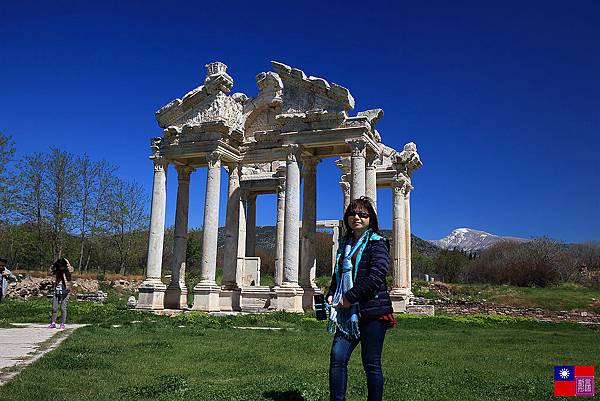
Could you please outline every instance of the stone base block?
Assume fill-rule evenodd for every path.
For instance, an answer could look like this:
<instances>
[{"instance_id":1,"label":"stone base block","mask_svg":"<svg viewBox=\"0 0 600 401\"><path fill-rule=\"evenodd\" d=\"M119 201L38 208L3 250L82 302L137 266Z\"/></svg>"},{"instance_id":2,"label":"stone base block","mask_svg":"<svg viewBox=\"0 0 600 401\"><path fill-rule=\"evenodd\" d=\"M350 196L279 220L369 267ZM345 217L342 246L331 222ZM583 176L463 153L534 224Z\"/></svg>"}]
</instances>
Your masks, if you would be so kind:
<instances>
[{"instance_id":1,"label":"stone base block","mask_svg":"<svg viewBox=\"0 0 600 401\"><path fill-rule=\"evenodd\" d=\"M322 292L320 288L312 287L303 287L304 295L303 293L302 303L303 309L307 311L312 311L313 309L314 299L314 295L321 294L322 294Z\"/></svg>"},{"instance_id":2,"label":"stone base block","mask_svg":"<svg viewBox=\"0 0 600 401\"><path fill-rule=\"evenodd\" d=\"M136 307L138 309L160 310L164 309L164 297L166 289L166 285L162 283L159 279L147 279L138 287L139 295Z\"/></svg>"},{"instance_id":3,"label":"stone base block","mask_svg":"<svg viewBox=\"0 0 600 401\"><path fill-rule=\"evenodd\" d=\"M241 311L240 304L240 295L241 289L237 288L229 288L225 287L221 289L219 296L220 310L225 312Z\"/></svg>"},{"instance_id":4,"label":"stone base block","mask_svg":"<svg viewBox=\"0 0 600 401\"><path fill-rule=\"evenodd\" d=\"M433 316L435 315L435 310L434 305L408 305L407 308L406 312L412 314L424 315Z\"/></svg>"},{"instance_id":5,"label":"stone base block","mask_svg":"<svg viewBox=\"0 0 600 401\"><path fill-rule=\"evenodd\" d=\"M241 310L244 312L264 312L269 309L271 302L271 288L264 286L244 286L241 290Z\"/></svg>"},{"instance_id":6,"label":"stone base block","mask_svg":"<svg viewBox=\"0 0 600 401\"><path fill-rule=\"evenodd\" d=\"M390 292L390 296L392 304L393 309L395 313L405 313L409 304L409 301L412 296L410 289L393 289Z\"/></svg>"},{"instance_id":7,"label":"stone base block","mask_svg":"<svg viewBox=\"0 0 600 401\"><path fill-rule=\"evenodd\" d=\"M220 311L220 301L219 296L221 289L216 283L200 283L195 286L193 290L194 296L194 301L192 309L201 311L210 312L216 312Z\"/></svg>"},{"instance_id":8,"label":"stone base block","mask_svg":"<svg viewBox=\"0 0 600 401\"><path fill-rule=\"evenodd\" d=\"M304 311L302 305L304 292L302 288L297 285L294 286L290 285L286 286L285 284L275 289L277 301L277 310L290 312L303 313Z\"/></svg>"},{"instance_id":9,"label":"stone base block","mask_svg":"<svg viewBox=\"0 0 600 401\"><path fill-rule=\"evenodd\" d=\"M181 310L188 309L188 290L185 286L181 287L177 286L169 286L166 290L164 300L164 307L167 309L179 309Z\"/></svg>"}]
</instances>

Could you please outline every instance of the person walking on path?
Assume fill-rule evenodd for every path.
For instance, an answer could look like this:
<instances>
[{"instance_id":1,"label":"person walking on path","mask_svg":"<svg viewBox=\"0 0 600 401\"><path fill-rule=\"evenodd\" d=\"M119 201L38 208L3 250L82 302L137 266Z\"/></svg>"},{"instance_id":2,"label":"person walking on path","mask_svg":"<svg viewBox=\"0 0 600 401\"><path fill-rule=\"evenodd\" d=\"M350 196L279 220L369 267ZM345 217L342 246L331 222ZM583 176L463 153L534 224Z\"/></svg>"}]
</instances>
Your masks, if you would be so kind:
<instances>
[{"instance_id":1,"label":"person walking on path","mask_svg":"<svg viewBox=\"0 0 600 401\"><path fill-rule=\"evenodd\" d=\"M379 227L376 213L369 198L364 197L351 201L343 216L346 234L341 242L336 258L331 284L326 298L330 308L328 331L335 334L330 355L329 380L331 401L345 401L347 382L347 365L353 351L360 342L362 362L367 381L368 401L381 401L383 396L384 381L381 365L381 357L386 330L396 325L386 281L386 275L389 269L389 241L378 233Z\"/></svg>"},{"instance_id":2,"label":"person walking on path","mask_svg":"<svg viewBox=\"0 0 600 401\"><path fill-rule=\"evenodd\" d=\"M64 329L67 315L67 308L70 290L71 290L71 275L74 270L69 261L64 258L59 258L53 265L50 270L50 274L54 276L52 307L52 320L48 328L57 328L56 323L59 304L60 304L61 316L61 320L60 329Z\"/></svg>"},{"instance_id":3,"label":"person walking on path","mask_svg":"<svg viewBox=\"0 0 600 401\"><path fill-rule=\"evenodd\" d=\"M8 286L9 282L13 282L16 281L16 278L7 267L7 259L0 259L0 303L6 295L8 290Z\"/></svg>"}]
</instances>

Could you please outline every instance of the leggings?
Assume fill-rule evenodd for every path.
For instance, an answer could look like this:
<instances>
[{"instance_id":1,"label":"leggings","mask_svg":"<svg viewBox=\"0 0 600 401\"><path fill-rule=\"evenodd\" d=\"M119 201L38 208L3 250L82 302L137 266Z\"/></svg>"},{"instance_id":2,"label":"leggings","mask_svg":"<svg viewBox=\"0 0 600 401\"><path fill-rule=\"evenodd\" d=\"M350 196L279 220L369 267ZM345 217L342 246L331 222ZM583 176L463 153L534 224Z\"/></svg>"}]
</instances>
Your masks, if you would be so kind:
<instances>
[{"instance_id":1,"label":"leggings","mask_svg":"<svg viewBox=\"0 0 600 401\"><path fill-rule=\"evenodd\" d=\"M68 293L60 295L61 322L63 324L65 324L67 315L67 307L68 303L69 295ZM52 323L56 322L58 309L59 300L59 296L54 295L52 301Z\"/></svg>"}]
</instances>

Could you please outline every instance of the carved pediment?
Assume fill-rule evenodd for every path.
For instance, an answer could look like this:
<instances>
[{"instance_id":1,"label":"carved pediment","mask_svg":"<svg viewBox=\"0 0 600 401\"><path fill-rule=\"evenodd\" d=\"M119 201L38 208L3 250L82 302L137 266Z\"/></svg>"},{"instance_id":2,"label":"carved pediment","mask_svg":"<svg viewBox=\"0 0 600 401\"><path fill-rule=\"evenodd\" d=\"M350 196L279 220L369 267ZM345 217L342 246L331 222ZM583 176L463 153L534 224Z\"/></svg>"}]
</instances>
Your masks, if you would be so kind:
<instances>
[{"instance_id":1,"label":"carved pediment","mask_svg":"<svg viewBox=\"0 0 600 401\"><path fill-rule=\"evenodd\" d=\"M302 113L310 110L314 110L318 109L330 112L335 112L346 111L354 108L354 99L347 89L339 85L328 82L321 78L311 76L307 77L303 71L278 62L273 61L272 64L277 74L281 78L283 85L283 100L282 109L283 113Z\"/></svg>"},{"instance_id":2,"label":"carved pediment","mask_svg":"<svg viewBox=\"0 0 600 401\"><path fill-rule=\"evenodd\" d=\"M157 121L162 128L174 127L180 130L184 127L216 122L223 123L232 130L243 131L243 103L246 98L240 94L233 96L227 96L233 84L233 80L226 72L226 65L218 62L206 65L207 75L203 85L196 88L189 92L181 99L177 98L156 112Z\"/></svg>"}]
</instances>

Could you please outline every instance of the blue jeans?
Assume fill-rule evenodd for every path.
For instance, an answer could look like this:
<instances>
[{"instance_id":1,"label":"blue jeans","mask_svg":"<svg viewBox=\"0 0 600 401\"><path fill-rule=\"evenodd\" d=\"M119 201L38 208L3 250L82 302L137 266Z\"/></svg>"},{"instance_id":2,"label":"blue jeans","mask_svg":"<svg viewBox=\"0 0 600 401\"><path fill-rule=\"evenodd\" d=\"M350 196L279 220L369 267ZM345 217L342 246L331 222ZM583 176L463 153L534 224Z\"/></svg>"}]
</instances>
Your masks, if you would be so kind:
<instances>
[{"instance_id":1,"label":"blue jeans","mask_svg":"<svg viewBox=\"0 0 600 401\"><path fill-rule=\"evenodd\" d=\"M382 401L384 381L381 365L381 357L385 334L389 323L376 320L360 319L359 326L361 335L360 339L354 340L350 340L336 332L331 349L330 360L329 380L330 388L330 401L344 401L346 392L347 382L347 368L348 362L353 351L360 341L362 362L366 377L368 390L368 401Z\"/></svg>"}]
</instances>

